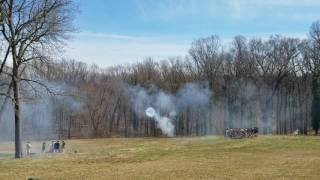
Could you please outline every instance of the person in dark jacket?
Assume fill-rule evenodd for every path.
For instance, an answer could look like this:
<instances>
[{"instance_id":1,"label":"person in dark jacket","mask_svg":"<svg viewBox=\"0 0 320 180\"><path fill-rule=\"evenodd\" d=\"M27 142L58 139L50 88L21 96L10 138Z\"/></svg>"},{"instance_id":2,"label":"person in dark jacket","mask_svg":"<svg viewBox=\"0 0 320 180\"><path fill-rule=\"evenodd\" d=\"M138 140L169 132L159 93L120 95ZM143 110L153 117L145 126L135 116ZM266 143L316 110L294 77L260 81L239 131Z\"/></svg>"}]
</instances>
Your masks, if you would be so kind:
<instances>
[{"instance_id":1,"label":"person in dark jacket","mask_svg":"<svg viewBox=\"0 0 320 180\"><path fill-rule=\"evenodd\" d=\"M46 142L43 142L42 145L42 150L41 148L42 153L45 153L46 146Z\"/></svg>"},{"instance_id":2,"label":"person in dark jacket","mask_svg":"<svg viewBox=\"0 0 320 180\"><path fill-rule=\"evenodd\" d=\"M58 141L57 140L54 144L54 152L57 153L60 151L60 142Z\"/></svg>"}]
</instances>

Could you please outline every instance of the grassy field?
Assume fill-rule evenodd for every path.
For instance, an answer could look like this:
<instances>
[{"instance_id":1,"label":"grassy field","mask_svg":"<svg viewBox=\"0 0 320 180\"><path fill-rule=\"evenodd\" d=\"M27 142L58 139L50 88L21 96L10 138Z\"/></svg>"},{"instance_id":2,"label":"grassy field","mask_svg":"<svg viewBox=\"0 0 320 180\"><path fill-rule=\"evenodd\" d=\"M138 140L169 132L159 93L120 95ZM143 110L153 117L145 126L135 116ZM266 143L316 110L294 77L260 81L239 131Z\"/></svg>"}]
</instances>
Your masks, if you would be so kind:
<instances>
[{"instance_id":1,"label":"grassy field","mask_svg":"<svg viewBox=\"0 0 320 180\"><path fill-rule=\"evenodd\" d=\"M0 143L0 179L25 179L32 177L39 179L67 179L69 180L74 179L78 180L83 179L291 179L320 179L320 137L261 136L261 137L238 140L225 139L221 137L179 138L136 138L128 139L122 138L79 140L73 140L67 141L67 151L63 154L56 154L36 155L18 160L12 159L12 143ZM40 149L40 143L33 142L33 149Z\"/></svg>"}]
</instances>

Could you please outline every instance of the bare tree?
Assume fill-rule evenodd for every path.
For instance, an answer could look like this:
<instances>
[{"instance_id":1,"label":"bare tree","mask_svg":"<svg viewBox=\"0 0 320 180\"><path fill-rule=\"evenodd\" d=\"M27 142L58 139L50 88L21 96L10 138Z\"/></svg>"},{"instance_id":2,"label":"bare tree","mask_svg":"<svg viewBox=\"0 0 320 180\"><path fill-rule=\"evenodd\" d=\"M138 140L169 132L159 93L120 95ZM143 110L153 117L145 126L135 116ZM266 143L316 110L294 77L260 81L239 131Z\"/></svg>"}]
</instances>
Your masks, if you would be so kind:
<instances>
[{"instance_id":1,"label":"bare tree","mask_svg":"<svg viewBox=\"0 0 320 180\"><path fill-rule=\"evenodd\" d=\"M312 106L312 126L315 132L315 134L318 134L318 132L320 125L320 111L319 113L320 105L320 21L316 21L311 25L309 35L310 35L310 39L309 41L305 43L305 51L304 56L306 60L306 66L312 73L312 93L313 97Z\"/></svg>"},{"instance_id":2,"label":"bare tree","mask_svg":"<svg viewBox=\"0 0 320 180\"><path fill-rule=\"evenodd\" d=\"M20 75L21 68L25 66L30 68L33 61L47 61L49 58L48 53L53 49L58 47L57 45L61 43L66 37L66 33L71 32L73 29L71 25L74 10L73 5L71 0L4 0L3 5L4 11L5 13L2 34L10 49L10 53L12 57L12 69L9 74L11 77L14 103L15 125L15 157L19 159L22 155L21 138L20 125L21 127L20 112L20 83L24 81L30 85L34 82L44 87L44 84L34 79L29 79L25 78Z\"/></svg>"},{"instance_id":3,"label":"bare tree","mask_svg":"<svg viewBox=\"0 0 320 180\"><path fill-rule=\"evenodd\" d=\"M217 36L211 36L206 38L202 38L193 42L189 51L189 53L193 60L197 68L199 73L205 78L209 80L209 84L212 89L214 83L215 77L219 72L220 69L221 71L222 63L222 59L220 55L222 50L222 48L219 37Z\"/></svg>"}]
</instances>

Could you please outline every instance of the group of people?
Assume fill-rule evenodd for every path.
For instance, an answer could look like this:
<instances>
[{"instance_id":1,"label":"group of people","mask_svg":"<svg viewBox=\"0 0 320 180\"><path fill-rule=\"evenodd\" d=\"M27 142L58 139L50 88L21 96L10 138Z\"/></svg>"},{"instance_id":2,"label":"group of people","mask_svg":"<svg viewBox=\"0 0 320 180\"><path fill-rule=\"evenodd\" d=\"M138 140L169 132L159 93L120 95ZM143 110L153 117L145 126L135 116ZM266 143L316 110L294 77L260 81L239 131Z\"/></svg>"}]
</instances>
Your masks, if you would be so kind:
<instances>
[{"instance_id":1,"label":"group of people","mask_svg":"<svg viewBox=\"0 0 320 180\"><path fill-rule=\"evenodd\" d=\"M241 138L257 136L259 131L257 126L252 128L229 128L231 129L227 128L225 131L225 137L234 138Z\"/></svg>"},{"instance_id":2,"label":"group of people","mask_svg":"<svg viewBox=\"0 0 320 180\"><path fill-rule=\"evenodd\" d=\"M44 153L60 153L64 152L66 144L65 141L61 141L61 143L58 139L57 141L52 141L48 151L46 151L47 147L46 142L43 142L42 145L41 152ZM27 142L26 145L26 155L29 156L31 155L31 150L32 146L30 142Z\"/></svg>"},{"instance_id":3,"label":"group of people","mask_svg":"<svg viewBox=\"0 0 320 180\"><path fill-rule=\"evenodd\" d=\"M57 141L52 141L51 144L50 148L48 152L51 153L59 153L64 152L65 146L66 145L65 141L61 141L61 143L58 139ZM46 145L44 141L42 147L42 152L45 152L45 149Z\"/></svg>"}]
</instances>

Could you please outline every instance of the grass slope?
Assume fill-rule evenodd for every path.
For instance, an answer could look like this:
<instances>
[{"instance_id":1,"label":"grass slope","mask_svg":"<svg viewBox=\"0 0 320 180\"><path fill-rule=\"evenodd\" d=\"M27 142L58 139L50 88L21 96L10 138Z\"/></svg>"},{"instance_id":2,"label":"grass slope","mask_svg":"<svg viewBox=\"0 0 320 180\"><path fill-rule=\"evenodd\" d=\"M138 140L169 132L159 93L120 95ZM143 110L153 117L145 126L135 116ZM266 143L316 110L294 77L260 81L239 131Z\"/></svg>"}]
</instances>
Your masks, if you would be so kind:
<instances>
[{"instance_id":1,"label":"grass slope","mask_svg":"<svg viewBox=\"0 0 320 180\"><path fill-rule=\"evenodd\" d=\"M116 138L108 139L74 140L67 141L67 153L56 155L38 155L31 158L29 157L18 160L12 159L12 153L8 154L13 146L13 143L0 143L0 164L0 179L25 179L29 177L33 177L39 179L66 179L70 180L74 179L78 180L85 179L291 179L320 179L320 137L315 137L262 136L262 137L238 140L225 139L221 137L179 138L134 138L128 139ZM35 148L40 149L40 143L34 143ZM73 153L76 149L79 153Z\"/></svg>"}]
</instances>

